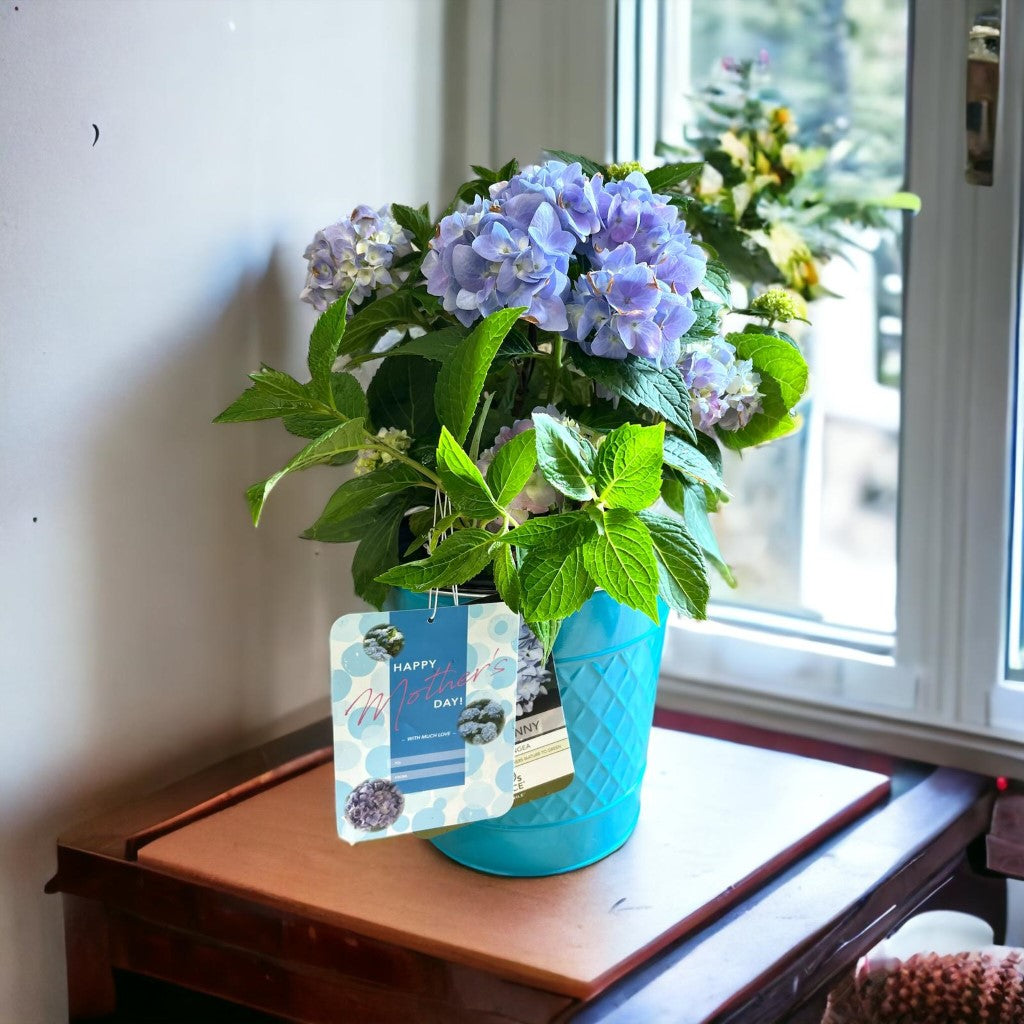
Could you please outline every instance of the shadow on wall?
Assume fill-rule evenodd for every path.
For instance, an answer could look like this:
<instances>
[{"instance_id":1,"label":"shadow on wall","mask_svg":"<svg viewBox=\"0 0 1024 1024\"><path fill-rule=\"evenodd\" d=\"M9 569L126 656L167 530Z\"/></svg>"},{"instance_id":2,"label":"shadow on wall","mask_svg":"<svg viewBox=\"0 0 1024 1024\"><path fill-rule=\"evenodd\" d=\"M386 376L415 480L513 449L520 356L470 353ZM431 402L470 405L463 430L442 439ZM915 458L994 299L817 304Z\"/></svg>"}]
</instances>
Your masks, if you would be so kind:
<instances>
[{"instance_id":1,"label":"shadow on wall","mask_svg":"<svg viewBox=\"0 0 1024 1024\"><path fill-rule=\"evenodd\" d=\"M301 373L288 339L297 333L287 320L296 304L276 252L264 272L244 277L212 321L200 322L160 347L168 356L143 376L125 372L126 392L97 422L96 436L77 438L89 476L82 512L88 518L88 549L65 575L76 605L88 610L66 648L78 649L77 685L53 678L47 704L74 720L76 740L39 758L31 803L5 822L0 847L1 877L25 880L3 909L4 926L19 936L20 968L32 974L49 970L61 929L58 900L41 894L53 867L54 839L67 825L327 713L329 623L357 604L350 591L347 547L316 545L296 539L338 484L337 472L312 472L283 484L266 523L253 530L244 499L245 487L277 469L305 442L283 432L279 423L214 426L210 420L244 389L246 372L264 362ZM62 1017L62 993L53 993L52 1020ZM45 737L45 723L32 731Z\"/></svg>"}]
</instances>

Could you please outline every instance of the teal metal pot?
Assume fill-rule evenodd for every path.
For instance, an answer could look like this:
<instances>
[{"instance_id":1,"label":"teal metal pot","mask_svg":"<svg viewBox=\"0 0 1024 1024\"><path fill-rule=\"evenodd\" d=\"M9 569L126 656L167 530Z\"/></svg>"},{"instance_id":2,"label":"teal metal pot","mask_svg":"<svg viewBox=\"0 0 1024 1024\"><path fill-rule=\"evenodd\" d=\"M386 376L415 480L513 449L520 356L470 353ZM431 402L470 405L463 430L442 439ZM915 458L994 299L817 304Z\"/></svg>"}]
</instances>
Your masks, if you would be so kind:
<instances>
[{"instance_id":1,"label":"teal metal pot","mask_svg":"<svg viewBox=\"0 0 1024 1024\"><path fill-rule=\"evenodd\" d=\"M599 591L575 614L564 622L554 647L554 660L575 768L575 778L564 790L522 805L499 818L468 824L431 840L445 855L468 867L498 875L525 877L563 873L597 862L623 845L636 827L668 608L661 604L661 626ZM399 598L400 607L425 607L426 596L404 593Z\"/></svg>"}]
</instances>

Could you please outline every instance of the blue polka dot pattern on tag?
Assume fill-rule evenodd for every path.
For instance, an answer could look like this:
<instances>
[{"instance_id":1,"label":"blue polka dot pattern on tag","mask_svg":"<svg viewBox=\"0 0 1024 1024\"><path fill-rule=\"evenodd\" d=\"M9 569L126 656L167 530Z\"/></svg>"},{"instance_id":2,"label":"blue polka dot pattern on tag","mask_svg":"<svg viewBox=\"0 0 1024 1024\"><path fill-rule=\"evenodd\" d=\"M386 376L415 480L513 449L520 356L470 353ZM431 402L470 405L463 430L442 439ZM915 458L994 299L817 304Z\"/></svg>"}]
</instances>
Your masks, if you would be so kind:
<instances>
[{"instance_id":1,"label":"blue polka dot pattern on tag","mask_svg":"<svg viewBox=\"0 0 1024 1024\"><path fill-rule=\"evenodd\" d=\"M341 669L334 669L331 674L331 697L334 702L342 699L350 693L353 681L351 675L347 672Z\"/></svg>"},{"instance_id":2,"label":"blue polka dot pattern on tag","mask_svg":"<svg viewBox=\"0 0 1024 1024\"><path fill-rule=\"evenodd\" d=\"M428 807L416 813L412 818L412 827L414 831L419 831L441 827L445 824L443 810L432 807Z\"/></svg>"},{"instance_id":3,"label":"blue polka dot pattern on tag","mask_svg":"<svg viewBox=\"0 0 1024 1024\"><path fill-rule=\"evenodd\" d=\"M365 769L367 774L374 777L381 777L387 775L390 770L391 753L388 745L384 744L373 748L366 754L365 763Z\"/></svg>"},{"instance_id":4,"label":"blue polka dot pattern on tag","mask_svg":"<svg viewBox=\"0 0 1024 1024\"><path fill-rule=\"evenodd\" d=\"M514 768L514 762L509 762L504 764L499 768L495 778L495 784L498 789L503 792L513 792L515 775Z\"/></svg>"},{"instance_id":5,"label":"blue polka dot pattern on tag","mask_svg":"<svg viewBox=\"0 0 1024 1024\"><path fill-rule=\"evenodd\" d=\"M354 677L365 677L372 673L376 664L366 653L361 643L347 646L343 653L341 660L342 667Z\"/></svg>"}]
</instances>

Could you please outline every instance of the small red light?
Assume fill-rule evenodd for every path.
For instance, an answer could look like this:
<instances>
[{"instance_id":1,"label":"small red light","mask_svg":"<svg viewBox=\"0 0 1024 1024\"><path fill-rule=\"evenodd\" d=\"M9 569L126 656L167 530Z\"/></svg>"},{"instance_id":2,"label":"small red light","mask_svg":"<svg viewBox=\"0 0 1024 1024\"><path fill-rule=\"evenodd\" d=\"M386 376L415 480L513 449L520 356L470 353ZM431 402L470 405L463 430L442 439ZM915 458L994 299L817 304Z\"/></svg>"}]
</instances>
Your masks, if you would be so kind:
<instances>
[{"instance_id":1,"label":"small red light","mask_svg":"<svg viewBox=\"0 0 1024 1024\"><path fill-rule=\"evenodd\" d=\"M996 786L999 791L1003 792L1007 790L1009 786L1009 782L1007 778L1001 776L996 779Z\"/></svg>"}]
</instances>

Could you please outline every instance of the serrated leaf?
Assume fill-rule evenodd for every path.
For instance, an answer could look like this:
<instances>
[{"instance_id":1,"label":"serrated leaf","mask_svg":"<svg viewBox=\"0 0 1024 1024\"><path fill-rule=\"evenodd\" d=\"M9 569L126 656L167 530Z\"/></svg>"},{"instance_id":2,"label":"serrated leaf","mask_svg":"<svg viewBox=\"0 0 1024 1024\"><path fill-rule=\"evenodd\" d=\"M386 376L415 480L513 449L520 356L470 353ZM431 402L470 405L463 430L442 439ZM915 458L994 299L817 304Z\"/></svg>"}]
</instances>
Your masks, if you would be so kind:
<instances>
[{"instance_id":1,"label":"serrated leaf","mask_svg":"<svg viewBox=\"0 0 1024 1024\"><path fill-rule=\"evenodd\" d=\"M593 451L583 439L566 425L557 421L547 414L537 413L533 417L536 434L537 460L543 474L550 484L566 496L581 501L590 500L596 497L593 481Z\"/></svg>"},{"instance_id":2,"label":"serrated leaf","mask_svg":"<svg viewBox=\"0 0 1024 1024\"><path fill-rule=\"evenodd\" d=\"M553 551L566 552L582 544L596 533L596 523L583 511L571 511L555 515L534 517L498 538L504 544L545 553Z\"/></svg>"},{"instance_id":3,"label":"serrated leaf","mask_svg":"<svg viewBox=\"0 0 1024 1024\"><path fill-rule=\"evenodd\" d=\"M391 208L393 216L397 222L412 238L421 250L425 250L434 232L434 227L425 208L416 208L405 206L401 204L392 204Z\"/></svg>"},{"instance_id":4,"label":"serrated leaf","mask_svg":"<svg viewBox=\"0 0 1024 1024\"><path fill-rule=\"evenodd\" d=\"M339 486L328 501L319 518L302 536L308 539L331 541L347 521L380 502L382 498L419 486L425 486L427 482L423 476L410 467L398 462L391 462L368 474L354 477Z\"/></svg>"},{"instance_id":5,"label":"serrated leaf","mask_svg":"<svg viewBox=\"0 0 1024 1024\"><path fill-rule=\"evenodd\" d=\"M303 470L311 466L329 462L337 455L358 449L366 442L362 419L355 419L340 425L310 443L294 456L283 468L266 480L254 485L247 490L246 495L254 525L258 525L264 504L271 491L282 478L290 473Z\"/></svg>"},{"instance_id":6,"label":"serrated leaf","mask_svg":"<svg viewBox=\"0 0 1024 1024\"><path fill-rule=\"evenodd\" d=\"M438 420L448 428L460 445L465 441L492 361L505 337L517 319L528 310L526 306L499 310L482 320L470 334L462 341L442 367L437 379L434 402Z\"/></svg>"},{"instance_id":7,"label":"serrated leaf","mask_svg":"<svg viewBox=\"0 0 1024 1024\"><path fill-rule=\"evenodd\" d=\"M293 413L283 418L283 424L289 432L298 436L313 438L318 437L347 418L365 418L369 415L366 397L360 384L351 374L343 372L335 372L331 376L335 410L322 412L314 411Z\"/></svg>"},{"instance_id":8,"label":"serrated leaf","mask_svg":"<svg viewBox=\"0 0 1024 1024\"><path fill-rule=\"evenodd\" d=\"M603 516L604 532L588 541L581 549L586 570L598 586L602 586L612 598L648 615L655 623L659 622L657 601L659 580L651 535L644 523L633 513L624 509L608 509Z\"/></svg>"},{"instance_id":9,"label":"serrated leaf","mask_svg":"<svg viewBox=\"0 0 1024 1024\"><path fill-rule=\"evenodd\" d=\"M400 327L425 324L423 305L426 293L411 289L401 289L391 294L373 299L359 307L349 321L338 349L338 354L355 355L368 353L382 336L389 330Z\"/></svg>"},{"instance_id":10,"label":"serrated leaf","mask_svg":"<svg viewBox=\"0 0 1024 1024\"><path fill-rule=\"evenodd\" d=\"M352 567L353 582L356 593L370 604L380 609L388 596L388 586L377 581L376 577L397 564L399 558L398 549L399 528L405 511L405 502L401 499L396 499L380 511L378 528L367 533L360 542L353 556Z\"/></svg>"},{"instance_id":11,"label":"serrated leaf","mask_svg":"<svg viewBox=\"0 0 1024 1024\"><path fill-rule=\"evenodd\" d=\"M579 163L586 174L592 177L599 173L607 179L607 168L588 157L561 150L544 148L545 154L568 165L575 163Z\"/></svg>"},{"instance_id":12,"label":"serrated leaf","mask_svg":"<svg viewBox=\"0 0 1024 1024\"><path fill-rule=\"evenodd\" d=\"M289 416L299 410L304 410L308 407L305 401L301 402L270 393L257 384L249 388L237 399L214 419L214 423L249 422Z\"/></svg>"},{"instance_id":13,"label":"serrated leaf","mask_svg":"<svg viewBox=\"0 0 1024 1024\"><path fill-rule=\"evenodd\" d=\"M494 555L493 572L495 586L499 596L506 605L515 612L519 612L521 607L521 584L518 571L514 562L510 548L503 546L497 549Z\"/></svg>"},{"instance_id":14,"label":"serrated leaf","mask_svg":"<svg viewBox=\"0 0 1024 1024\"><path fill-rule=\"evenodd\" d=\"M537 463L535 439L536 434L533 428L515 436L501 447L487 469L486 481L497 503L502 509L506 509L511 501L523 490L533 474Z\"/></svg>"},{"instance_id":15,"label":"serrated leaf","mask_svg":"<svg viewBox=\"0 0 1024 1024\"><path fill-rule=\"evenodd\" d=\"M678 488L678 494L671 499L666 494L666 503L683 517L688 531L701 548L707 560L730 587L734 588L738 585L730 567L725 561L709 518L707 500L703 486L692 483L672 481Z\"/></svg>"},{"instance_id":16,"label":"serrated leaf","mask_svg":"<svg viewBox=\"0 0 1024 1024\"><path fill-rule=\"evenodd\" d=\"M394 586L400 586L418 592L441 587L460 585L477 575L489 563L495 542L495 536L482 529L471 528L459 531L444 540L428 558L396 566L378 577L379 582Z\"/></svg>"},{"instance_id":17,"label":"serrated leaf","mask_svg":"<svg viewBox=\"0 0 1024 1024\"><path fill-rule=\"evenodd\" d=\"M690 397L682 377L675 368L658 369L649 363L632 355L621 361L590 356L575 348L570 357L584 374L613 393L640 407L653 411L679 428L686 436L695 442L696 436L690 413Z\"/></svg>"},{"instance_id":18,"label":"serrated leaf","mask_svg":"<svg viewBox=\"0 0 1024 1024\"><path fill-rule=\"evenodd\" d=\"M682 523L667 516L648 510L638 514L650 533L658 558L662 597L676 610L697 619L705 619L710 589L701 549Z\"/></svg>"},{"instance_id":19,"label":"serrated leaf","mask_svg":"<svg viewBox=\"0 0 1024 1024\"><path fill-rule=\"evenodd\" d=\"M693 300L693 308L697 318L683 337L685 339L705 339L717 336L720 332L722 304L699 297Z\"/></svg>"},{"instance_id":20,"label":"serrated leaf","mask_svg":"<svg viewBox=\"0 0 1024 1024\"><path fill-rule=\"evenodd\" d=\"M266 393L282 398L291 400L309 407L315 406L318 401L317 397L311 393L308 387L286 373L263 365L260 370L249 375L254 384Z\"/></svg>"},{"instance_id":21,"label":"serrated leaf","mask_svg":"<svg viewBox=\"0 0 1024 1024\"><path fill-rule=\"evenodd\" d=\"M562 620L554 620L556 621L526 622L528 627L541 644L545 661L550 658L562 624Z\"/></svg>"},{"instance_id":22,"label":"serrated leaf","mask_svg":"<svg viewBox=\"0 0 1024 1024\"><path fill-rule=\"evenodd\" d=\"M520 574L522 589L522 613L529 622L557 620L567 617L579 609L593 593L594 583L584 565L583 548L575 548L564 554L534 551L528 552L523 559Z\"/></svg>"},{"instance_id":23,"label":"serrated leaf","mask_svg":"<svg viewBox=\"0 0 1024 1024\"><path fill-rule=\"evenodd\" d=\"M700 174L704 165L702 161L694 162L679 162L669 164L644 172L652 191L656 193L663 191Z\"/></svg>"},{"instance_id":24,"label":"serrated leaf","mask_svg":"<svg viewBox=\"0 0 1024 1024\"><path fill-rule=\"evenodd\" d=\"M766 374L778 383L780 396L788 411L794 408L806 390L808 379L808 367L800 351L786 340L778 336L762 333L739 332L728 335L726 340L736 347L737 359L751 360L754 368L763 378Z\"/></svg>"},{"instance_id":25,"label":"serrated leaf","mask_svg":"<svg viewBox=\"0 0 1024 1024\"><path fill-rule=\"evenodd\" d=\"M466 331L453 326L430 332L419 337L398 345L387 353L387 359L403 356L418 356L438 362L444 362L451 358L455 350L466 337Z\"/></svg>"},{"instance_id":26,"label":"serrated leaf","mask_svg":"<svg viewBox=\"0 0 1024 1024\"><path fill-rule=\"evenodd\" d=\"M706 267L705 276L701 284L702 288L718 298L727 305L731 304L731 279L728 269L719 260L709 259Z\"/></svg>"},{"instance_id":27,"label":"serrated leaf","mask_svg":"<svg viewBox=\"0 0 1024 1024\"><path fill-rule=\"evenodd\" d=\"M377 428L390 427L405 430L409 436L431 444L439 429L434 406L434 390L439 371L437 365L420 357L410 357L405 359L385 359L378 368L367 390L368 405L372 422Z\"/></svg>"},{"instance_id":28,"label":"serrated leaf","mask_svg":"<svg viewBox=\"0 0 1024 1024\"><path fill-rule=\"evenodd\" d=\"M753 416L746 426L736 431L717 430L718 437L724 446L737 450L763 443L791 433L799 427L801 421L789 413L802 396L807 385L808 373L802 354L784 339L771 335L742 332L728 335L726 339L736 347L738 359L750 359L756 372L761 375L761 410Z\"/></svg>"},{"instance_id":29,"label":"serrated leaf","mask_svg":"<svg viewBox=\"0 0 1024 1024\"><path fill-rule=\"evenodd\" d=\"M664 462L688 477L701 483L716 491L725 491L725 486L719 471L700 450L675 435L667 435L664 441Z\"/></svg>"},{"instance_id":30,"label":"serrated leaf","mask_svg":"<svg viewBox=\"0 0 1024 1024\"><path fill-rule=\"evenodd\" d=\"M653 504L660 494L665 428L662 424L646 427L633 424L627 424L617 428L607 435L598 449L595 465L595 479L600 501L610 508L621 508L636 512Z\"/></svg>"},{"instance_id":31,"label":"serrated leaf","mask_svg":"<svg viewBox=\"0 0 1024 1024\"><path fill-rule=\"evenodd\" d=\"M352 289L350 288L344 295L329 306L318 318L313 328L310 338L307 361L311 379L309 390L313 395L329 405L333 405L334 399L331 377L332 368L338 354L339 346L345 333L348 305Z\"/></svg>"},{"instance_id":32,"label":"serrated leaf","mask_svg":"<svg viewBox=\"0 0 1024 1024\"><path fill-rule=\"evenodd\" d=\"M480 471L446 428L442 426L437 448L437 470L454 510L468 518L490 520L503 516L503 510L496 503Z\"/></svg>"}]
</instances>

